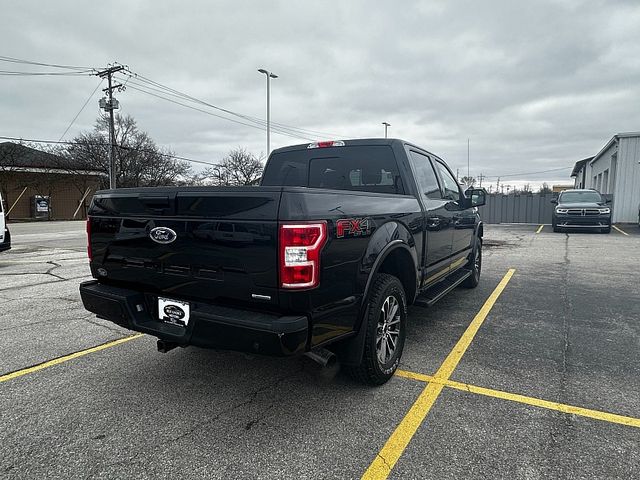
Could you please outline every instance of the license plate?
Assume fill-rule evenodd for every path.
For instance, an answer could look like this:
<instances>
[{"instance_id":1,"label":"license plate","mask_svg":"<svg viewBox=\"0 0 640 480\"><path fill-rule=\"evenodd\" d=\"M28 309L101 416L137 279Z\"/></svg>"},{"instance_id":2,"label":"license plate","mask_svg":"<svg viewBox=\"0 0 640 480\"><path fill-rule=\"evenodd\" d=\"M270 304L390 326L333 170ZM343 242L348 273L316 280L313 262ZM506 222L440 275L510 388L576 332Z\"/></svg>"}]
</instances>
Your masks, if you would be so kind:
<instances>
[{"instance_id":1,"label":"license plate","mask_svg":"<svg viewBox=\"0 0 640 480\"><path fill-rule=\"evenodd\" d=\"M189 303L179 301L160 297L158 299L158 312L159 320L168 323L184 327L188 325L190 314L190 308Z\"/></svg>"}]
</instances>

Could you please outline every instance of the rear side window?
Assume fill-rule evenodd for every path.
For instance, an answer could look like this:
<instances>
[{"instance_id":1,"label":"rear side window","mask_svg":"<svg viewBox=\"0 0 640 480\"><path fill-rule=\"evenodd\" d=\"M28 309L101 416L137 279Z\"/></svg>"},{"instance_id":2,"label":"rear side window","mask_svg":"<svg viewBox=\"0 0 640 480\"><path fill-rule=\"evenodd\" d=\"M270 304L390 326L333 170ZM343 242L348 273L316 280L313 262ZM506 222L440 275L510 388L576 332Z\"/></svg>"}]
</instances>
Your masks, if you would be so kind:
<instances>
[{"instance_id":1,"label":"rear side window","mask_svg":"<svg viewBox=\"0 0 640 480\"><path fill-rule=\"evenodd\" d=\"M309 187L397 194L405 194L404 189L393 150L388 146L349 146L277 153L271 157L264 173L262 185L305 186Z\"/></svg>"}]
</instances>

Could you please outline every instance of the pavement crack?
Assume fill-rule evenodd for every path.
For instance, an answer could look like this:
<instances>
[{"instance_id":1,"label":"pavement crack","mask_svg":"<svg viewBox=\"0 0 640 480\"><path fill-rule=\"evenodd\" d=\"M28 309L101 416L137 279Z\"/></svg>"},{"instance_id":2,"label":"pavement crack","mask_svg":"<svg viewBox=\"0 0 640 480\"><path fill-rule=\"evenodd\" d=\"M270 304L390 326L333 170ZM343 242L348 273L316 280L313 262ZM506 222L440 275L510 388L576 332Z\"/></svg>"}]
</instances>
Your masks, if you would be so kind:
<instances>
[{"instance_id":1,"label":"pavement crack","mask_svg":"<svg viewBox=\"0 0 640 480\"><path fill-rule=\"evenodd\" d=\"M221 411L209 419L196 425L184 432L172 438L165 440L154 445L154 450L161 447L174 444L191 435L197 431L205 429L214 423L223 416L241 408L249 405L253 403L261 393L273 389L286 380L300 374L304 369L304 364L301 367L288 374L281 377L272 382L253 391L248 394L248 398ZM109 464L109 467L121 464L130 464L136 461L138 457L144 453L143 451L137 451L134 455L127 459L120 460ZM263 418L268 410L274 407L273 403L264 409L261 415L256 422ZM250 428L245 427L246 431Z\"/></svg>"},{"instance_id":2,"label":"pavement crack","mask_svg":"<svg viewBox=\"0 0 640 480\"><path fill-rule=\"evenodd\" d=\"M567 234L565 238L565 244L563 276L561 295L563 303L563 313L562 317L563 321L562 330L563 338L562 361L562 393L564 397L567 369L567 356L569 348L569 326L568 321L573 309L571 300L568 289L568 283L570 280L569 270L571 262L569 258L569 235Z\"/></svg>"},{"instance_id":3,"label":"pavement crack","mask_svg":"<svg viewBox=\"0 0 640 480\"><path fill-rule=\"evenodd\" d=\"M258 417L254 419L249 421L245 426L245 430L249 430L255 425L261 421L265 418L269 410L271 410L274 406L273 402L263 410Z\"/></svg>"},{"instance_id":4,"label":"pavement crack","mask_svg":"<svg viewBox=\"0 0 640 480\"><path fill-rule=\"evenodd\" d=\"M52 273L53 270L62 266L62 265L53 261L48 261L45 263L52 265L52 267L48 269L45 273L48 275L50 275L60 279L65 279L65 278L59 275Z\"/></svg>"},{"instance_id":5,"label":"pavement crack","mask_svg":"<svg viewBox=\"0 0 640 480\"><path fill-rule=\"evenodd\" d=\"M86 321L88 323L108 330L119 335L120 335L124 332L122 330L117 328L118 327L113 327L108 324L104 324L94 320L91 319L95 318L93 312L86 317L81 318Z\"/></svg>"},{"instance_id":6,"label":"pavement crack","mask_svg":"<svg viewBox=\"0 0 640 480\"><path fill-rule=\"evenodd\" d=\"M49 275L62 280L65 280L65 278L55 274L51 273L48 271L44 272L16 272L4 273L1 275L6 276L14 276L33 275Z\"/></svg>"},{"instance_id":7,"label":"pavement crack","mask_svg":"<svg viewBox=\"0 0 640 480\"><path fill-rule=\"evenodd\" d=\"M0 332L5 331L12 331L33 326L38 325L52 323L57 323L65 320L64 319L56 318L47 318L47 319L23 324L16 326L4 327L0 328ZM123 331L117 331L114 329L112 331L121 335ZM84 319L86 317L80 317L80 319ZM89 316L93 316L93 314L89 314Z\"/></svg>"},{"instance_id":8,"label":"pavement crack","mask_svg":"<svg viewBox=\"0 0 640 480\"><path fill-rule=\"evenodd\" d=\"M57 283L74 280L83 279L87 279L91 277L88 275L83 275L79 276L66 278L59 277L55 280L50 281L46 282L39 282L32 284L11 286L6 288L0 289L0 292L10 291L12 290L29 288L30 287L35 287L50 284ZM4 275L18 275L16 274L3 274ZM55 277L55 275L51 274L52 275Z\"/></svg>"},{"instance_id":9,"label":"pavement crack","mask_svg":"<svg viewBox=\"0 0 640 480\"><path fill-rule=\"evenodd\" d=\"M382 460L384 464L390 472L392 469L392 465L388 463L387 459L382 455L379 453L377 453L377 457L378 457Z\"/></svg>"},{"instance_id":10,"label":"pavement crack","mask_svg":"<svg viewBox=\"0 0 640 480\"><path fill-rule=\"evenodd\" d=\"M560 371L560 382L558 396L558 403L567 403L567 385L570 373L568 358L570 354L570 323L573 313L573 305L570 293L571 271L571 265L569 245L570 237L566 233L565 238L563 261L560 265L561 269L561 282L559 293L562 303L561 317L562 321L561 330L561 359L559 367ZM549 432L554 450L561 451L566 450L574 440L575 434L572 422L572 416L556 411ZM568 478L568 473L566 465L560 465L560 472L557 478Z\"/></svg>"}]
</instances>

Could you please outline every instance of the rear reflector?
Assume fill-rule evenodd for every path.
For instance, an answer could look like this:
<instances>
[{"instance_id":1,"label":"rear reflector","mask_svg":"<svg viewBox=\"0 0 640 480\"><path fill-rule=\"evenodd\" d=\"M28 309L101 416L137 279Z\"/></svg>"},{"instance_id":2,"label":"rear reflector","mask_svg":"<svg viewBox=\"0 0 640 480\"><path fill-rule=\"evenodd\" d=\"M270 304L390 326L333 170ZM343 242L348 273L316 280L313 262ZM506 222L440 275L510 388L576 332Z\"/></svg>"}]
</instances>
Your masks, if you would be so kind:
<instances>
[{"instance_id":1,"label":"rear reflector","mask_svg":"<svg viewBox=\"0 0 640 480\"><path fill-rule=\"evenodd\" d=\"M87 241L87 250L89 261L92 261L91 237L91 221L90 217L87 217L86 225Z\"/></svg>"},{"instance_id":2,"label":"rear reflector","mask_svg":"<svg viewBox=\"0 0 640 480\"><path fill-rule=\"evenodd\" d=\"M318 141L320 142L315 142L308 145L308 149L320 148L333 147L338 147L345 146L345 142L343 141Z\"/></svg>"},{"instance_id":3,"label":"rear reflector","mask_svg":"<svg viewBox=\"0 0 640 480\"><path fill-rule=\"evenodd\" d=\"M326 221L314 223L304 224L282 224L279 229L280 277L281 288L292 289L315 288L319 283L320 259L320 253L327 239L327 232Z\"/></svg>"}]
</instances>

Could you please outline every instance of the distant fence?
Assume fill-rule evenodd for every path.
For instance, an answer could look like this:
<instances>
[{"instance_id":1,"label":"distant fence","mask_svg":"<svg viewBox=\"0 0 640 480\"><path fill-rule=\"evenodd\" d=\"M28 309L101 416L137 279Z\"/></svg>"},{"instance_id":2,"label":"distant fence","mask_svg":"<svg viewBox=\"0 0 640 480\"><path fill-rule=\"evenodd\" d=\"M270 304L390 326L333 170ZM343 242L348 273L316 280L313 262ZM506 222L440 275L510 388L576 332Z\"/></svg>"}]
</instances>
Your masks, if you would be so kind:
<instances>
[{"instance_id":1,"label":"distant fence","mask_svg":"<svg viewBox=\"0 0 640 480\"><path fill-rule=\"evenodd\" d=\"M554 205L550 201L558 196L557 194L550 193L546 194L513 194L509 195L497 194L491 194L487 195L487 204L479 209L482 220L486 223L494 224L505 223L529 223L536 224L551 223Z\"/></svg>"}]
</instances>

